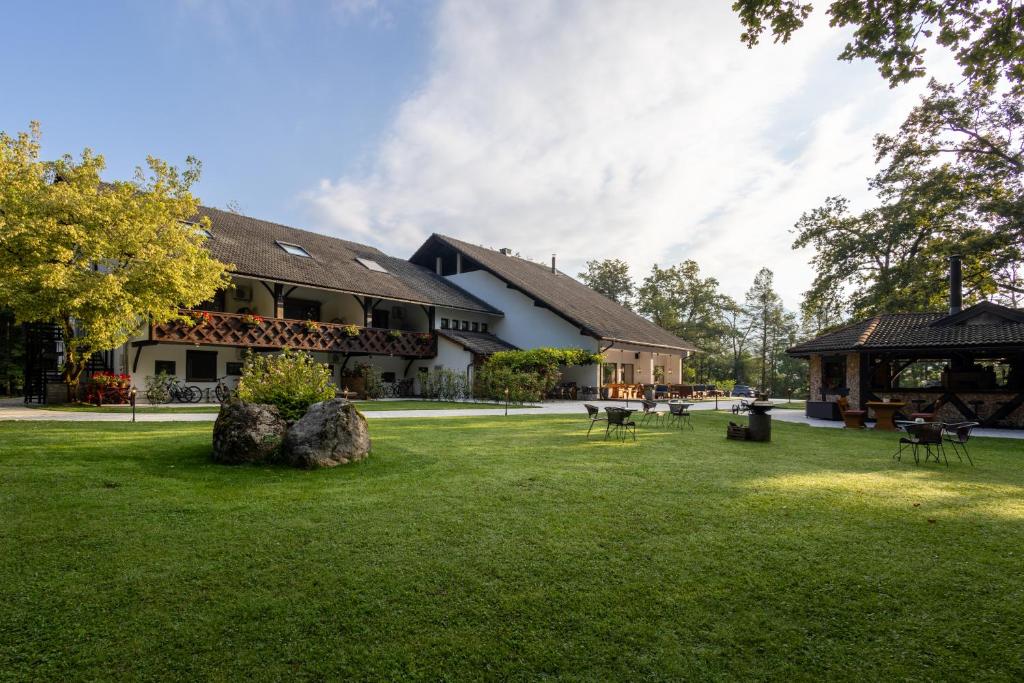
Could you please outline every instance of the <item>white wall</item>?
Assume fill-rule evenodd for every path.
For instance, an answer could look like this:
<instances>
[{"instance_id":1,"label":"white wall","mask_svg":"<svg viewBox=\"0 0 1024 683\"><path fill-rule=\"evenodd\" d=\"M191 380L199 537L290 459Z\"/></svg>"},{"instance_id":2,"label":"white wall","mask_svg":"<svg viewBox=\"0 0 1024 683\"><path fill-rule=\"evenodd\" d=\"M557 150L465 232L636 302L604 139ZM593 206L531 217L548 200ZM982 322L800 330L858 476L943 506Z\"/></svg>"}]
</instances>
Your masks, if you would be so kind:
<instances>
[{"instance_id":1,"label":"white wall","mask_svg":"<svg viewBox=\"0 0 1024 683\"><path fill-rule=\"evenodd\" d=\"M532 299L519 292L507 287L503 281L484 271L480 270L448 276L448 279L505 313L505 317L495 320L490 331L505 341L523 349L542 347L567 348L583 348L593 351L599 350L598 340L580 333L579 328L547 309L535 306Z\"/></svg>"}]
</instances>

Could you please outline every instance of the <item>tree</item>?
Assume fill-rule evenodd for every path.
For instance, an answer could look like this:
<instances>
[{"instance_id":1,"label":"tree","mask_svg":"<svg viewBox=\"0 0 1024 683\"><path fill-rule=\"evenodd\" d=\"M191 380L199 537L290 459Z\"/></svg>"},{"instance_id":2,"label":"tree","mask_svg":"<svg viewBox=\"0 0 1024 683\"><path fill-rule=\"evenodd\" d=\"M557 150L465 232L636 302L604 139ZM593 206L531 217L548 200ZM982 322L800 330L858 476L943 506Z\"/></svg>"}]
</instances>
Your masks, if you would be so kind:
<instances>
[{"instance_id":1,"label":"tree","mask_svg":"<svg viewBox=\"0 0 1024 683\"><path fill-rule=\"evenodd\" d=\"M833 27L854 27L853 37L839 56L841 60L870 59L877 63L881 74L893 87L924 75L924 42L929 39L952 52L968 81L991 89L1003 77L1018 91L1024 82L1024 11L1017 0L833 0L826 11ZM745 29L740 39L750 47L755 46L769 27L775 42L787 43L794 32L802 27L813 9L812 5L794 0L736 0L731 7L738 14Z\"/></svg>"},{"instance_id":2,"label":"tree","mask_svg":"<svg viewBox=\"0 0 1024 683\"><path fill-rule=\"evenodd\" d=\"M39 159L39 126L33 122L30 132L11 137L0 131L0 270L6 278L0 292L0 305L11 309L19 322L55 322L63 332L65 352L64 378L68 385L75 388L92 352L114 348L126 342L147 318L159 323L179 317L178 308L197 305L228 285L227 266L213 259L203 245L208 219L193 222L199 204L189 191L200 175L200 164L190 156L183 172L156 158L147 158L148 175L137 169L135 182L101 183L104 159L86 148L77 160L68 154L52 162Z\"/></svg>"},{"instance_id":3,"label":"tree","mask_svg":"<svg viewBox=\"0 0 1024 683\"><path fill-rule=\"evenodd\" d=\"M22 387L24 376L25 346L23 329L18 325L12 312L6 309L0 309L0 395L16 395Z\"/></svg>"},{"instance_id":4,"label":"tree","mask_svg":"<svg viewBox=\"0 0 1024 683\"><path fill-rule=\"evenodd\" d=\"M777 341L786 322L781 300L774 288L772 270L763 267L755 277L753 285L746 294L744 312L750 323L750 330L757 342L761 390L770 389L769 379L774 375L775 350L778 346Z\"/></svg>"},{"instance_id":5,"label":"tree","mask_svg":"<svg viewBox=\"0 0 1024 683\"><path fill-rule=\"evenodd\" d=\"M804 214L796 225L797 236L793 247L814 246L816 278L807 296L813 302L824 302L838 284L854 288L847 305L857 317L883 311L941 309L945 296L946 258L955 253L964 255L965 301L1023 293L1015 275L1022 258L1024 239L1024 113L1020 96L995 94L976 86L960 91L932 82L928 93L894 135L877 135L875 145L878 161L886 164L869 183L882 203L858 214L852 214L845 198L829 197L823 206Z\"/></svg>"},{"instance_id":6,"label":"tree","mask_svg":"<svg viewBox=\"0 0 1024 683\"><path fill-rule=\"evenodd\" d=\"M746 316L744 308L729 296L723 302L722 314L726 332L724 337L728 344L731 361L731 373L736 382L743 383L747 381L748 374L747 369L748 349L753 329L752 321Z\"/></svg>"},{"instance_id":7,"label":"tree","mask_svg":"<svg viewBox=\"0 0 1024 683\"><path fill-rule=\"evenodd\" d=\"M628 264L620 259L604 259L602 260L589 260L586 264L586 271L578 274L578 278L585 284L596 291L628 308L632 309L635 292L635 285L629 273Z\"/></svg>"},{"instance_id":8,"label":"tree","mask_svg":"<svg viewBox=\"0 0 1024 683\"><path fill-rule=\"evenodd\" d=\"M726 326L722 317L722 311L727 299L718 291L719 283L715 277L702 277L698 264L691 259L666 269L653 265L650 275L646 277L638 291L637 302L638 310L658 325L695 344L702 350L696 357L695 380L702 382L706 381L710 365L710 359L723 352L722 339L726 332Z\"/></svg>"}]
</instances>

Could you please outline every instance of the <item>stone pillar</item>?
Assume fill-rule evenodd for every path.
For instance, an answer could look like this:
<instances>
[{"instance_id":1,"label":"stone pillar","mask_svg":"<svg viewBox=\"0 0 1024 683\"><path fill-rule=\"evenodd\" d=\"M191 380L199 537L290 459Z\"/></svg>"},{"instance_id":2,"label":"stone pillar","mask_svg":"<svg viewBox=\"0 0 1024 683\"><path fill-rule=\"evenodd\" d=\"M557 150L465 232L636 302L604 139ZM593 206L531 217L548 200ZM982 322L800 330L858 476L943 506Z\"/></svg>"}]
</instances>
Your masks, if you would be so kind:
<instances>
[{"instance_id":1,"label":"stone pillar","mask_svg":"<svg viewBox=\"0 0 1024 683\"><path fill-rule=\"evenodd\" d=\"M861 354L856 352L847 354L846 359L846 385L849 390L848 398L849 404L851 409L861 409L861 392L860 369Z\"/></svg>"},{"instance_id":2,"label":"stone pillar","mask_svg":"<svg viewBox=\"0 0 1024 683\"><path fill-rule=\"evenodd\" d=\"M813 401L818 401L822 400L821 396L822 380L822 356L819 354L814 354L809 357L809 393L808 400Z\"/></svg>"}]
</instances>

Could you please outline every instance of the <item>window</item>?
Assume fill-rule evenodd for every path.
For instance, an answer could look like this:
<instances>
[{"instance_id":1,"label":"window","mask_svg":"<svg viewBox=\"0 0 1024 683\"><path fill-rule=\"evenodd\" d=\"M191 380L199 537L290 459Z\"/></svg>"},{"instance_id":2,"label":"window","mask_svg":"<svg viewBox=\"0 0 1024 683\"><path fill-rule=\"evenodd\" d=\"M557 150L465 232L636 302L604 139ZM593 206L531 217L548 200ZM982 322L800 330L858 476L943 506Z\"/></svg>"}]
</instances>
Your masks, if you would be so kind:
<instances>
[{"instance_id":1,"label":"window","mask_svg":"<svg viewBox=\"0 0 1024 683\"><path fill-rule=\"evenodd\" d=\"M371 259L360 257L356 257L356 261L368 269L376 272L389 273L385 268L375 261Z\"/></svg>"},{"instance_id":2,"label":"window","mask_svg":"<svg viewBox=\"0 0 1024 683\"><path fill-rule=\"evenodd\" d=\"M190 350L186 352L186 382L213 382L217 380L217 352L213 351L196 351Z\"/></svg>"},{"instance_id":3,"label":"window","mask_svg":"<svg viewBox=\"0 0 1024 683\"><path fill-rule=\"evenodd\" d=\"M242 376L243 362L227 362L226 365L226 375L233 376Z\"/></svg>"},{"instance_id":4,"label":"window","mask_svg":"<svg viewBox=\"0 0 1024 683\"><path fill-rule=\"evenodd\" d=\"M167 360L156 360L154 366L155 375L166 374L172 376L176 374L176 362Z\"/></svg>"},{"instance_id":5,"label":"window","mask_svg":"<svg viewBox=\"0 0 1024 683\"><path fill-rule=\"evenodd\" d=\"M837 390L846 388L846 358L843 356L827 357L823 358L822 369L822 392L833 393Z\"/></svg>"},{"instance_id":6,"label":"window","mask_svg":"<svg viewBox=\"0 0 1024 683\"><path fill-rule=\"evenodd\" d=\"M458 330L460 325L459 320L455 319L451 319L451 329L456 330Z\"/></svg>"},{"instance_id":7,"label":"window","mask_svg":"<svg viewBox=\"0 0 1024 683\"><path fill-rule=\"evenodd\" d=\"M470 328L470 322L467 320L462 320L461 323L461 329L464 331L468 331Z\"/></svg>"},{"instance_id":8,"label":"window","mask_svg":"<svg viewBox=\"0 0 1024 683\"><path fill-rule=\"evenodd\" d=\"M603 363L603 383L606 384L617 383L618 379L618 371L617 364L613 363Z\"/></svg>"},{"instance_id":9,"label":"window","mask_svg":"<svg viewBox=\"0 0 1024 683\"><path fill-rule=\"evenodd\" d=\"M472 331L475 332L479 331L479 323L477 322L473 322L472 325Z\"/></svg>"},{"instance_id":10,"label":"window","mask_svg":"<svg viewBox=\"0 0 1024 683\"><path fill-rule=\"evenodd\" d=\"M654 368L654 378L655 382L659 383L663 383L665 380L665 369L664 365L655 365Z\"/></svg>"},{"instance_id":11,"label":"window","mask_svg":"<svg viewBox=\"0 0 1024 683\"><path fill-rule=\"evenodd\" d=\"M276 241L276 244L289 254L302 257L311 258L310 254L301 246L289 243L278 241Z\"/></svg>"},{"instance_id":12,"label":"window","mask_svg":"<svg viewBox=\"0 0 1024 683\"><path fill-rule=\"evenodd\" d=\"M488 331L488 323L481 323L481 331L485 333L489 332Z\"/></svg>"},{"instance_id":13,"label":"window","mask_svg":"<svg viewBox=\"0 0 1024 683\"><path fill-rule=\"evenodd\" d=\"M441 329L449 329L449 322L450 322L448 318L441 318L441 323L440 325Z\"/></svg>"},{"instance_id":14,"label":"window","mask_svg":"<svg viewBox=\"0 0 1024 683\"><path fill-rule=\"evenodd\" d=\"M634 364L621 364L621 382L623 383L630 384L634 383Z\"/></svg>"},{"instance_id":15,"label":"window","mask_svg":"<svg viewBox=\"0 0 1024 683\"><path fill-rule=\"evenodd\" d=\"M287 319L320 321L321 306L320 302L316 301L290 298L284 298L284 317Z\"/></svg>"}]
</instances>

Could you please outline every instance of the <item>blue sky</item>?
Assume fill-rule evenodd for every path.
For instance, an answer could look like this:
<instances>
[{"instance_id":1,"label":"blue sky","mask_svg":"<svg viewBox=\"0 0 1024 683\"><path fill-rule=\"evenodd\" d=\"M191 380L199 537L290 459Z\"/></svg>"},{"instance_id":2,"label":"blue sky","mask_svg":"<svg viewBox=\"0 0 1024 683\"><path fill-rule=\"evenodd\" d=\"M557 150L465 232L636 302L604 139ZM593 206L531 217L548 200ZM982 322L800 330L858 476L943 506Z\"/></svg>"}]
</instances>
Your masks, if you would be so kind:
<instances>
[{"instance_id":1,"label":"blue sky","mask_svg":"<svg viewBox=\"0 0 1024 683\"><path fill-rule=\"evenodd\" d=\"M410 2L385 13L371 5L305 2L300 13L283 4L263 3L257 12L245 8L246 3L168 2L105 2L9 3L4 9L4 39L0 44L5 96L0 103L0 131L24 130L31 119L43 123L44 153L57 154L89 146L106 156L109 178L128 178L149 153L179 164L191 153L203 160L204 176L196 191L206 203L220 207L236 199L247 214L295 221L303 216L296 198L329 171L342 174L371 151L402 99L423 78L429 44L430 4Z\"/></svg>"},{"instance_id":2,"label":"blue sky","mask_svg":"<svg viewBox=\"0 0 1024 683\"><path fill-rule=\"evenodd\" d=\"M848 196L856 208L870 203L864 180L874 172L871 136L898 126L924 84L889 90L871 63L836 62L846 38L817 14L789 45L745 49L728 2L667 2L663 0L323 0L168 0L164 2L62 2L9 4L5 9L0 131L23 131L31 119L42 122L45 154L54 155L88 146L107 156L109 178L127 178L149 153L179 164L191 153L204 161L204 176L196 192L206 204L221 207L235 200L246 214L373 244L406 257L433 231L493 247L508 247L541 261L558 252L561 269L576 273L588 258L618 257L628 261L638 281L651 267L693 258L732 295L740 298L761 266L771 267L787 305L793 309L812 278L808 252L790 250L793 222L832 193Z\"/></svg>"}]
</instances>

